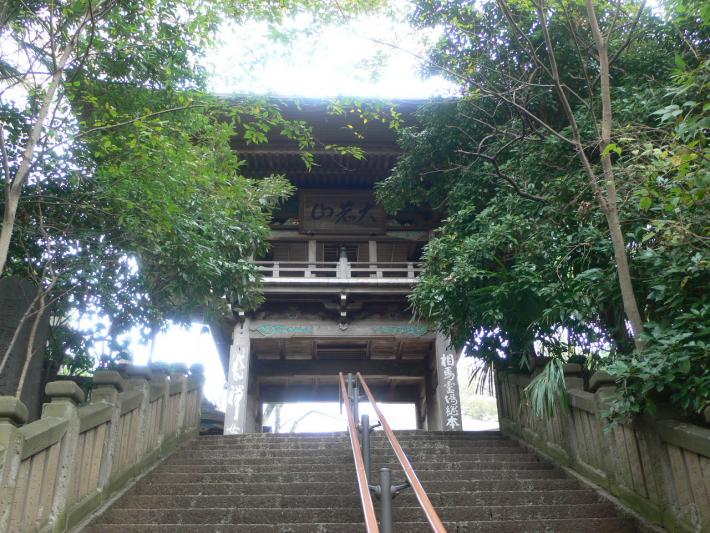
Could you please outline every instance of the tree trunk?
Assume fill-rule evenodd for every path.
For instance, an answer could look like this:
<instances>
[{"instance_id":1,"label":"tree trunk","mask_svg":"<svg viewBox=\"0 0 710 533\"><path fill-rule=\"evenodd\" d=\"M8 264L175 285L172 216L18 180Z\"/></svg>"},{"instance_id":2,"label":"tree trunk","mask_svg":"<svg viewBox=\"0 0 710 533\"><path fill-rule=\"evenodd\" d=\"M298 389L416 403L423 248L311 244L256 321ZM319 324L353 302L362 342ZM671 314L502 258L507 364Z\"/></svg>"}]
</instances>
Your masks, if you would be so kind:
<instances>
[{"instance_id":1,"label":"tree trunk","mask_svg":"<svg viewBox=\"0 0 710 533\"><path fill-rule=\"evenodd\" d=\"M33 321L28 341L28 344L26 352L26 358L16 392L16 398L20 399L31 360L32 360L34 350L33 349L37 331L38 328L46 309L46 294L43 291L39 299L39 305L36 316Z\"/></svg>"},{"instance_id":2,"label":"tree trunk","mask_svg":"<svg viewBox=\"0 0 710 533\"><path fill-rule=\"evenodd\" d=\"M643 332L643 321L638 306L633 286L626 248L618 212L615 176L608 147L611 141L611 134L613 125L609 67L608 44L603 35L599 26L592 0L585 0L591 29L598 55L600 70L599 76L601 89L602 105L601 138L601 160L604 178L604 187L606 196L602 201L602 207L609 227L616 264L618 280L621 292L624 309L634 337L634 342L638 351L643 352L644 344L640 337Z\"/></svg>"},{"instance_id":3,"label":"tree trunk","mask_svg":"<svg viewBox=\"0 0 710 533\"><path fill-rule=\"evenodd\" d=\"M11 188L7 186L6 191L8 191L5 201L5 205L3 217L3 223L0 232L0 276L4 271L14 227L17 207L19 203L19 193L17 193Z\"/></svg>"},{"instance_id":4,"label":"tree trunk","mask_svg":"<svg viewBox=\"0 0 710 533\"><path fill-rule=\"evenodd\" d=\"M27 319L35 313L34 309L41 295L41 287L37 294L21 318L16 328L3 356L2 361L0 361L0 376L3 373L8 360Z\"/></svg>"},{"instance_id":5,"label":"tree trunk","mask_svg":"<svg viewBox=\"0 0 710 533\"><path fill-rule=\"evenodd\" d=\"M6 195L2 227L0 231L0 276L4 272L14 227L16 212L23 188L27 180L36 154L37 146L39 142L60 84L67 64L76 46L79 36L86 25L91 19L92 15L90 10L84 17L76 32L67 43L58 58L54 67L54 71L35 122L31 130L17 171L14 177L6 183L5 191Z\"/></svg>"}]
</instances>

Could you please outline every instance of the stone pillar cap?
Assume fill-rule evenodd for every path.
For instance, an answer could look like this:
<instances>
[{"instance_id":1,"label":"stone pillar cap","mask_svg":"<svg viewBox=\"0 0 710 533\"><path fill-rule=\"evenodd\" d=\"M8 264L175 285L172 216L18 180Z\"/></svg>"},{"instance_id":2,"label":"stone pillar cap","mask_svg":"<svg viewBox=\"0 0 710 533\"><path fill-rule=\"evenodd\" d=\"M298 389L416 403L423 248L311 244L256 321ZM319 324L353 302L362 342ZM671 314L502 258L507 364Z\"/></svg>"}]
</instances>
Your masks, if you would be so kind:
<instances>
[{"instance_id":1,"label":"stone pillar cap","mask_svg":"<svg viewBox=\"0 0 710 533\"><path fill-rule=\"evenodd\" d=\"M565 363L563 367L563 371L565 375L581 375L583 372L583 365L578 363Z\"/></svg>"},{"instance_id":2,"label":"stone pillar cap","mask_svg":"<svg viewBox=\"0 0 710 533\"><path fill-rule=\"evenodd\" d=\"M591 377L589 381L589 392L596 392L600 387L607 386L616 386L616 380L613 376L608 373L604 371L596 371Z\"/></svg>"},{"instance_id":3,"label":"stone pillar cap","mask_svg":"<svg viewBox=\"0 0 710 533\"><path fill-rule=\"evenodd\" d=\"M148 366L150 370L153 375L157 375L158 374L167 376L170 373L167 367L168 366L161 363L155 363Z\"/></svg>"},{"instance_id":4,"label":"stone pillar cap","mask_svg":"<svg viewBox=\"0 0 710 533\"><path fill-rule=\"evenodd\" d=\"M176 382L180 381L185 380L188 378L187 374L179 371L175 372L171 372L169 375L171 381Z\"/></svg>"},{"instance_id":5,"label":"stone pillar cap","mask_svg":"<svg viewBox=\"0 0 710 533\"><path fill-rule=\"evenodd\" d=\"M27 407L17 398L10 396L0 396L0 422L8 421L14 425L18 426L26 423L29 415Z\"/></svg>"},{"instance_id":6,"label":"stone pillar cap","mask_svg":"<svg viewBox=\"0 0 710 533\"><path fill-rule=\"evenodd\" d=\"M124 381L121 375L117 371L100 369L95 371L93 380L96 387L114 387L118 392L122 392L124 389Z\"/></svg>"},{"instance_id":7,"label":"stone pillar cap","mask_svg":"<svg viewBox=\"0 0 710 533\"><path fill-rule=\"evenodd\" d=\"M151 380L153 372L147 366L129 365L124 369L124 374L129 378L143 378L149 381Z\"/></svg>"},{"instance_id":8,"label":"stone pillar cap","mask_svg":"<svg viewBox=\"0 0 710 533\"><path fill-rule=\"evenodd\" d=\"M176 374L183 374L187 375L189 371L187 365L183 363L176 363L171 365L171 369L170 373L171 375Z\"/></svg>"},{"instance_id":9,"label":"stone pillar cap","mask_svg":"<svg viewBox=\"0 0 710 533\"><path fill-rule=\"evenodd\" d=\"M77 384L72 381L54 381L47 384L45 388L45 393L52 401L65 399L77 404L83 402L85 398L85 393Z\"/></svg>"}]
</instances>

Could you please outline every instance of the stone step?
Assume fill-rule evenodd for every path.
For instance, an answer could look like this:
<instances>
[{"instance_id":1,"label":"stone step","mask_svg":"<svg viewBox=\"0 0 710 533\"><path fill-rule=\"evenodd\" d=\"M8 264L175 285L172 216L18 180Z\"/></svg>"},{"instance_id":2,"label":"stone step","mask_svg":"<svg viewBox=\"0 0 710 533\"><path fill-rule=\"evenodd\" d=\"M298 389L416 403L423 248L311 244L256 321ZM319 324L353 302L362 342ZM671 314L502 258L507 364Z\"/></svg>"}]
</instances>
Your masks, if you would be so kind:
<instances>
[{"instance_id":1,"label":"stone step","mask_svg":"<svg viewBox=\"0 0 710 533\"><path fill-rule=\"evenodd\" d=\"M242 451L227 449L220 451L202 451L196 450L182 451L176 454L175 458L192 458L200 460L215 458L236 459L241 458L274 458L309 457L335 459L352 458L351 449L315 451L311 453L305 453L292 449L282 450L256 449ZM524 448L517 446L504 446L499 447L478 447L472 450L462 449L436 448L428 449L424 448L418 449L412 449L404 448L405 453L409 456L426 458L444 455L466 456L471 453L482 454L516 453L529 454L530 452ZM389 449L373 449L372 456L388 456L394 453Z\"/></svg>"},{"instance_id":2,"label":"stone step","mask_svg":"<svg viewBox=\"0 0 710 533\"><path fill-rule=\"evenodd\" d=\"M339 477L337 472L266 472L255 469L251 472L239 474L223 473L225 472L204 474L196 473L169 473L155 472L148 475L145 479L146 483L157 484L212 483L236 483L263 482L267 483L318 482L334 481L340 478L355 483L353 476L341 474ZM546 469L528 470L514 470L478 469L451 471L433 471L423 470L418 472L418 476L421 481L488 480L529 479L556 479L565 478L565 473L549 465Z\"/></svg>"},{"instance_id":3,"label":"stone step","mask_svg":"<svg viewBox=\"0 0 710 533\"><path fill-rule=\"evenodd\" d=\"M156 469L154 473L199 473L203 474L216 473L243 473L262 472L266 473L285 472L291 473L302 472L331 472L338 475L352 474L353 478L355 470L353 464L301 463L282 464L278 463L248 464L239 464L207 465L199 464L170 464L162 465ZM483 462L473 462L463 461L450 463L446 462L426 462L415 466L415 471L420 472L436 470L443 471L500 470L536 470L553 468L550 464L537 460L525 462L499 462L495 461ZM393 473L402 472L402 468L399 462L373 462L371 467L374 474L384 467L389 468Z\"/></svg>"},{"instance_id":4,"label":"stone step","mask_svg":"<svg viewBox=\"0 0 710 533\"><path fill-rule=\"evenodd\" d=\"M299 447L306 449L320 449L330 447L350 447L350 439L324 440L302 440L298 439L260 440L247 441L243 440L229 440L204 442L200 437L192 442L190 447L194 449L201 449L248 448L253 446L274 448ZM443 446L460 447L480 445L501 445L514 442L504 437L490 438L453 439L407 438L398 439L401 445L432 446ZM370 439L374 446L389 447L389 441L383 436L373 434Z\"/></svg>"},{"instance_id":5,"label":"stone step","mask_svg":"<svg viewBox=\"0 0 710 533\"><path fill-rule=\"evenodd\" d=\"M445 523L447 530L452 533L634 533L638 531L633 521L623 518L588 518L583 520L575 519L553 519L513 521L465 521ZM179 524L159 525L146 525L130 522L123 524L102 524L89 527L86 533L124 533L128 530L132 533L303 533L362 533L364 528L363 523L351 524L342 523L282 524L259 524L227 525L223 524L201 525L183 525ZM420 522L401 522L396 524L396 533L430 533L430 527Z\"/></svg>"},{"instance_id":6,"label":"stone step","mask_svg":"<svg viewBox=\"0 0 710 533\"><path fill-rule=\"evenodd\" d=\"M135 486L86 530L90 533L134 532L139 533L234 533L351 533L364 531L349 439L345 433L334 434L209 436L196 438L179 450ZM561 470L498 432L436 433L396 432L424 487L450 533L562 532L577 533L597 532L626 533L636 531L635 522L619 515L618 510L594 491L584 488ZM414 493L408 489L393 502L396 533L430 532ZM378 482L380 467L391 468L395 484L406 479L384 435L378 431L372 438L373 484Z\"/></svg>"},{"instance_id":7,"label":"stone step","mask_svg":"<svg viewBox=\"0 0 710 533\"><path fill-rule=\"evenodd\" d=\"M203 436L197 437L191 441L191 446L233 446L249 444L278 445L293 444L317 446L327 444L333 445L340 444L347 445L350 441L349 436L342 434L338 437L323 437L325 438L275 435L270 437L265 435L223 436L211 437ZM441 443L462 444L480 442L488 442L495 443L512 441L509 437L501 435L494 435L482 436L478 435L460 436L433 436L429 435L409 436L395 435L398 441L402 443L417 443L421 444L432 443ZM383 431L373 431L371 435L372 442L385 443L389 440Z\"/></svg>"},{"instance_id":8,"label":"stone step","mask_svg":"<svg viewBox=\"0 0 710 533\"><path fill-rule=\"evenodd\" d=\"M490 462L524 462L543 461L539 457L531 453L510 453L488 454L476 454L467 454L459 460L449 462L452 464L459 464ZM261 458L240 458L236 460L228 458L214 458L198 460L193 458L175 455L165 461L163 464L168 465L192 465L197 464L219 466L217 465L256 464L264 464L268 462ZM279 464L320 464L319 460L315 462L313 457L303 457L303 461L298 461L299 457L289 457L287 462L279 458ZM415 469L423 467L427 463L416 463ZM347 459L352 463L352 455L350 454Z\"/></svg>"},{"instance_id":9,"label":"stone step","mask_svg":"<svg viewBox=\"0 0 710 533\"><path fill-rule=\"evenodd\" d=\"M156 509L133 508L129 509L113 508L103 515L101 522L105 523L182 524L245 524L264 523L279 524L283 523L346 522L356 523L362 521L362 510L358 507L342 507L296 508L238 508L232 507L220 508ZM616 517L617 513L613 506L607 503L506 506L451 506L437 509L442 520L450 522L466 521L507 520L534 520L547 519ZM393 522L408 521L415 518L424 522L424 515L419 507L395 507L393 509Z\"/></svg>"},{"instance_id":10,"label":"stone step","mask_svg":"<svg viewBox=\"0 0 710 533\"><path fill-rule=\"evenodd\" d=\"M287 495L314 494L332 494L343 495L356 494L357 488L353 480L344 481L275 483L259 482L240 482L232 483L220 482L169 484L146 483L144 480L131 489L130 494L141 495L220 495L265 494L277 493ZM567 490L577 490L581 487L577 481L567 478L559 479L511 479L507 480L497 479L493 480L423 481L423 485L428 494L442 492L509 491L522 491L535 492Z\"/></svg>"},{"instance_id":11,"label":"stone step","mask_svg":"<svg viewBox=\"0 0 710 533\"><path fill-rule=\"evenodd\" d=\"M170 495L127 495L118 502L114 508L165 509L179 509L216 507L289 508L315 508L327 506L342 507L352 506L360 507L359 494L339 495L284 495L276 493L268 493L259 495L194 495L190 496ZM530 492L526 491L448 492L428 494L432 503L437 508L446 506L517 505L543 505L585 503L600 503L600 497L593 490L579 490ZM395 499L394 506L411 507L416 506L416 496L408 490Z\"/></svg>"},{"instance_id":12,"label":"stone step","mask_svg":"<svg viewBox=\"0 0 710 533\"><path fill-rule=\"evenodd\" d=\"M349 439L346 431L341 432L319 433L252 433L237 435L207 435L196 438L203 442L226 440L320 440ZM445 439L449 440L460 439L509 438L497 430L485 431L471 431L453 432L437 431L415 430L395 430L394 433L398 439L415 438L436 439ZM383 430L377 430L372 434L385 436Z\"/></svg>"}]
</instances>

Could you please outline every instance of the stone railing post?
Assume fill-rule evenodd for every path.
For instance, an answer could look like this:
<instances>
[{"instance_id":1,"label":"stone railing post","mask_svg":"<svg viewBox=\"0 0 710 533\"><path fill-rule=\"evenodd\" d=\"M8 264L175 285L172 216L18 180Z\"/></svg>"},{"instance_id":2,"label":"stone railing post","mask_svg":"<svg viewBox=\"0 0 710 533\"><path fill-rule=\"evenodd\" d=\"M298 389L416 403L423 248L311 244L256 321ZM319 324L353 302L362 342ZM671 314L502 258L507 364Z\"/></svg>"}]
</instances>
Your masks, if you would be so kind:
<instances>
[{"instance_id":1,"label":"stone railing post","mask_svg":"<svg viewBox=\"0 0 710 533\"><path fill-rule=\"evenodd\" d=\"M561 448L565 450L570 465L574 465L578 460L579 442L578 444L571 411L573 408L569 404L568 412L564 413L560 407L559 412L560 424L563 434L564 442L559 444ZM581 364L573 363L566 363L563 368L565 384L567 390L584 390L583 367Z\"/></svg>"},{"instance_id":2,"label":"stone railing post","mask_svg":"<svg viewBox=\"0 0 710 533\"><path fill-rule=\"evenodd\" d=\"M120 393L124 390L124 380L118 372L110 370L95 370L93 381L94 379L95 388L91 393L91 404L101 403L111 405L111 419L103 451L103 457L99 472L98 488L102 489L106 487L110 480L117 442L117 435L121 411Z\"/></svg>"},{"instance_id":3,"label":"stone railing post","mask_svg":"<svg viewBox=\"0 0 710 533\"><path fill-rule=\"evenodd\" d=\"M24 439L17 427L28 421L28 409L21 401L14 397L3 395L0 399L0 531L7 531L15 495L15 490L21 459L22 448Z\"/></svg>"},{"instance_id":4,"label":"stone railing post","mask_svg":"<svg viewBox=\"0 0 710 533\"><path fill-rule=\"evenodd\" d=\"M180 389L178 404L178 412L176 418L176 436L182 433L184 428L187 394L187 380L188 370L186 365L181 364L179 365L174 365L174 371L170 375L171 384L180 383L181 391Z\"/></svg>"},{"instance_id":5,"label":"stone railing post","mask_svg":"<svg viewBox=\"0 0 710 533\"><path fill-rule=\"evenodd\" d=\"M160 412L159 427L159 435L157 443L157 448L161 448L166 436L166 429L169 406L169 401L170 383L167 371L161 367L151 367L152 376L151 385L153 387L159 387L162 391L162 403Z\"/></svg>"},{"instance_id":6,"label":"stone railing post","mask_svg":"<svg viewBox=\"0 0 710 533\"><path fill-rule=\"evenodd\" d=\"M130 388L141 391L143 395L141 403L139 415L139 426L136 443L139 460L142 460L149 452L148 447L150 392L150 382L152 378L152 373L148 367L129 365L124 370L124 375Z\"/></svg>"},{"instance_id":7,"label":"stone railing post","mask_svg":"<svg viewBox=\"0 0 710 533\"><path fill-rule=\"evenodd\" d=\"M205 382L204 367L202 364L196 363L190 367L190 379L195 380L197 383L194 411L195 420L194 421L195 426L199 431L201 416L202 399L204 394L203 387Z\"/></svg>"},{"instance_id":8,"label":"stone railing post","mask_svg":"<svg viewBox=\"0 0 710 533\"><path fill-rule=\"evenodd\" d=\"M603 449L601 456L604 460L603 469L611 481L618 481L618 472L620 472L619 455L616 449L617 445L613 431L603 431L603 418L602 413L609 409L609 399L616 393L616 385L615 378L606 372L602 371L597 371L590 378L588 387L588 391L595 395L595 402L597 414L598 425L597 429L601 437L600 442Z\"/></svg>"},{"instance_id":9,"label":"stone railing post","mask_svg":"<svg viewBox=\"0 0 710 533\"><path fill-rule=\"evenodd\" d=\"M45 394L51 401L43 405L42 414L42 419L53 417L66 419L67 427L63 440L58 460L58 469L53 502L50 513L49 524L54 526L65 510L72 475L76 472L75 465L80 422L77 410L77 404L82 403L86 397L83 391L76 383L70 381L56 381L46 384Z\"/></svg>"},{"instance_id":10,"label":"stone railing post","mask_svg":"<svg viewBox=\"0 0 710 533\"><path fill-rule=\"evenodd\" d=\"M568 363L563 366L564 377L567 390L584 390L583 365L576 363Z\"/></svg>"}]
</instances>

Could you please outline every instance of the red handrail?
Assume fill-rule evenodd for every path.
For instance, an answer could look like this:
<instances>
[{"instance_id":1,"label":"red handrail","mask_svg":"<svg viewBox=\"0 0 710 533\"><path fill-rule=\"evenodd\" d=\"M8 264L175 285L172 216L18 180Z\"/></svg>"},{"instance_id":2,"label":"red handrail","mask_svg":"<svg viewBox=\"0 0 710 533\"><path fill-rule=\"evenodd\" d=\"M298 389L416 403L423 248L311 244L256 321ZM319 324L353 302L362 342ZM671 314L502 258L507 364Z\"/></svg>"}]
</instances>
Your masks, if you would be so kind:
<instances>
[{"instance_id":1,"label":"red handrail","mask_svg":"<svg viewBox=\"0 0 710 533\"><path fill-rule=\"evenodd\" d=\"M359 440L350 402L345 383L343 373L340 371L339 376L342 397L345 405L350 441L356 468L356 472L360 498L364 515L366 530L369 533L379 533L379 529L369 488Z\"/></svg>"},{"instance_id":2,"label":"red handrail","mask_svg":"<svg viewBox=\"0 0 710 533\"><path fill-rule=\"evenodd\" d=\"M392 430L379 408L368 386L360 373L358 371L357 376L374 410L391 445L396 456L400 463L422 509L433 531L437 533L446 533L446 529L430 501L413 468ZM342 373L340 372L341 386L344 390L344 383ZM342 396L346 397L345 391Z\"/></svg>"}]
</instances>

